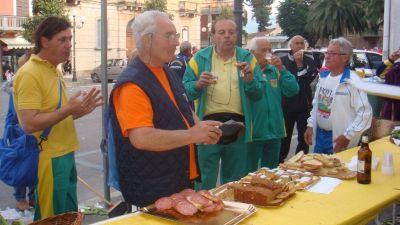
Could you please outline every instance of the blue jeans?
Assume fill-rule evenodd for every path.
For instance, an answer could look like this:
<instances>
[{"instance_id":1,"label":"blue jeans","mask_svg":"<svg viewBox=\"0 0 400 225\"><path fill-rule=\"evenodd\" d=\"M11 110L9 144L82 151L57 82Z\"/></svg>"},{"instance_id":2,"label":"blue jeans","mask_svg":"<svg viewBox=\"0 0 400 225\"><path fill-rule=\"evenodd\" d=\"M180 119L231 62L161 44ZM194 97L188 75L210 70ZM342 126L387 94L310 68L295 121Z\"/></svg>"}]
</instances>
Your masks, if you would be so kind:
<instances>
[{"instance_id":1,"label":"blue jeans","mask_svg":"<svg viewBox=\"0 0 400 225\"><path fill-rule=\"evenodd\" d=\"M316 141L314 149L314 153L320 153L329 154L333 154L332 132L333 131L327 131L320 129L317 125L316 134Z\"/></svg>"},{"instance_id":2,"label":"blue jeans","mask_svg":"<svg viewBox=\"0 0 400 225\"><path fill-rule=\"evenodd\" d=\"M15 197L17 201L26 200L26 190L28 187L28 197L30 202L33 202L35 200L34 191L34 186L26 187L28 186L17 186L19 187L14 187L14 197Z\"/></svg>"}]
</instances>

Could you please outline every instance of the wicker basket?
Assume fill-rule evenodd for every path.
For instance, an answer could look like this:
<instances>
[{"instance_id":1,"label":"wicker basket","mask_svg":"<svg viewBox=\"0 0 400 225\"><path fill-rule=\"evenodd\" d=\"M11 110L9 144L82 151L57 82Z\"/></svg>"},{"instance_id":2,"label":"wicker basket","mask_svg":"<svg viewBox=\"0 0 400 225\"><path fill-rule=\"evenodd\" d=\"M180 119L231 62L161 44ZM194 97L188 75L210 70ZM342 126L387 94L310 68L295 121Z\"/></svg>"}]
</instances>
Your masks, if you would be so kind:
<instances>
[{"instance_id":1,"label":"wicker basket","mask_svg":"<svg viewBox=\"0 0 400 225\"><path fill-rule=\"evenodd\" d=\"M400 125L400 121L395 121L378 118L373 118L371 123L370 141L376 140L389 135L391 134L394 127Z\"/></svg>"},{"instance_id":2,"label":"wicker basket","mask_svg":"<svg viewBox=\"0 0 400 225\"><path fill-rule=\"evenodd\" d=\"M50 217L47 218L42 220L31 223L30 225L81 225L84 219L84 214L80 212L69 212L67 213L61 214Z\"/></svg>"}]
</instances>

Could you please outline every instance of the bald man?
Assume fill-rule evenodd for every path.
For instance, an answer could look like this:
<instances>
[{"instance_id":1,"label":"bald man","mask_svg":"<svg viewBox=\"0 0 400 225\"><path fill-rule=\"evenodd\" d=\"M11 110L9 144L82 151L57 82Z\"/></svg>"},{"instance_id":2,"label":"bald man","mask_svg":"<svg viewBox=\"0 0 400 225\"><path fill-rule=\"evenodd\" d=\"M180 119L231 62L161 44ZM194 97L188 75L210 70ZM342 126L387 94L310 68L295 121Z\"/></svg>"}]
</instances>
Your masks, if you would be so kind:
<instances>
[{"instance_id":1,"label":"bald man","mask_svg":"<svg viewBox=\"0 0 400 225\"><path fill-rule=\"evenodd\" d=\"M310 84L315 78L318 72L316 65L312 56L305 55L303 51L305 48L305 40L301 35L296 35L290 39L289 44L291 51L286 55L281 58L282 62L288 71L289 70L295 76L300 88L298 94L291 97L282 96L282 105L285 122L285 126L287 135L282 141L280 156L280 162L283 162L287 156L290 148L290 144L295 123L297 124L298 138L298 144L296 148L296 153L303 150L307 154L309 148L304 139L304 135L307 125L307 121L312 105L312 94Z\"/></svg>"}]
</instances>

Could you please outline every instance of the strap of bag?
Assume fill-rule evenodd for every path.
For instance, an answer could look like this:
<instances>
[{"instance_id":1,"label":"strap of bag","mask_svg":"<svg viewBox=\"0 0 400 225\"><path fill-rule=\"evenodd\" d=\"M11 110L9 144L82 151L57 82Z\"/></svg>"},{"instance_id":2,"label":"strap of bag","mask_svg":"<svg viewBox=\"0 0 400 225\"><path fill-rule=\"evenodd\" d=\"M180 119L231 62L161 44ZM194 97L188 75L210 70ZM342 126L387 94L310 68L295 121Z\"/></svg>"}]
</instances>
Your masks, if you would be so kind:
<instances>
[{"instance_id":1,"label":"strap of bag","mask_svg":"<svg viewBox=\"0 0 400 225\"><path fill-rule=\"evenodd\" d=\"M38 144L40 147L41 150L41 144L43 141L47 141L48 136L51 131L52 127L49 127L45 129L40 136L40 140L41 139L39 143ZM62 83L60 79L59 84L59 100L56 110L60 108L61 107L62 95Z\"/></svg>"}]
</instances>

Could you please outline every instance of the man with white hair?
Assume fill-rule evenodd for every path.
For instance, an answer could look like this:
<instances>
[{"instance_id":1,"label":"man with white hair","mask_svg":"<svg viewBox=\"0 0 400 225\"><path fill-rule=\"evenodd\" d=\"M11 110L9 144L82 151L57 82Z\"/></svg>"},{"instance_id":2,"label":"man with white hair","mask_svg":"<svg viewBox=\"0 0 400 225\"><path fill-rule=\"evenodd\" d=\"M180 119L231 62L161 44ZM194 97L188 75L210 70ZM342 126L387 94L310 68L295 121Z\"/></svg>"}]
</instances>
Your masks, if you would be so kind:
<instances>
[{"instance_id":1,"label":"man with white hair","mask_svg":"<svg viewBox=\"0 0 400 225\"><path fill-rule=\"evenodd\" d=\"M147 11L135 18L132 28L138 54L121 74L114 87L110 97L111 116L116 147L117 164L121 191L126 202L141 207L151 204L159 198L179 192L187 188L193 188L193 182L200 177L200 172L197 166L197 155L195 143L212 144L216 143L221 135L220 122L212 121L199 121L189 106L181 80L166 64L175 58L175 50L179 43L179 36L174 25L165 13L158 11Z\"/></svg>"},{"instance_id":2,"label":"man with white hair","mask_svg":"<svg viewBox=\"0 0 400 225\"><path fill-rule=\"evenodd\" d=\"M296 123L298 136L298 144L296 148L296 153L300 151L308 152L309 147L304 141L303 135L306 129L307 121L312 105L311 106L312 98L312 93L310 85L317 75L318 71L313 58L302 51L305 49L305 41L303 37L298 34L290 39L289 44L291 51L286 55L281 58L284 66L295 76L300 88L298 94L290 97L283 96L282 101L282 105L284 116L287 136L282 141L280 160L282 163L287 156L289 151L295 122Z\"/></svg>"},{"instance_id":3,"label":"man with white hair","mask_svg":"<svg viewBox=\"0 0 400 225\"><path fill-rule=\"evenodd\" d=\"M372 110L365 92L359 90L346 82L347 79L358 81L360 80L359 76L353 71L346 66L351 58L353 50L351 43L343 37L331 40L325 54L326 66L329 70L321 72L319 81L317 85L310 117L308 119L307 129L304 135L305 141L308 145L315 143L314 152L319 153L332 154L358 145L362 133L370 127L372 118Z\"/></svg>"},{"instance_id":4,"label":"man with white hair","mask_svg":"<svg viewBox=\"0 0 400 225\"><path fill-rule=\"evenodd\" d=\"M187 41L183 41L180 46L180 51L175 60L174 60L169 63L169 67L177 73L182 80L185 72L187 63L190 59L192 55L191 52L191 43Z\"/></svg>"},{"instance_id":5,"label":"man with white hair","mask_svg":"<svg viewBox=\"0 0 400 225\"><path fill-rule=\"evenodd\" d=\"M259 167L259 162L261 157L261 167L275 168L279 165L281 142L282 138L286 136L282 108L281 104L282 96L290 97L298 93L299 87L295 77L284 67L280 58L276 56L272 55L271 45L266 37L256 37L251 40L250 45L250 50L256 58L262 70L262 79L264 92L263 99L254 104L252 109L255 123L253 142L248 152L248 163L247 167L249 172L256 171Z\"/></svg>"}]
</instances>

